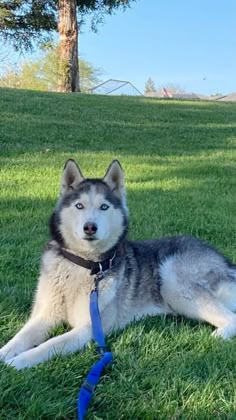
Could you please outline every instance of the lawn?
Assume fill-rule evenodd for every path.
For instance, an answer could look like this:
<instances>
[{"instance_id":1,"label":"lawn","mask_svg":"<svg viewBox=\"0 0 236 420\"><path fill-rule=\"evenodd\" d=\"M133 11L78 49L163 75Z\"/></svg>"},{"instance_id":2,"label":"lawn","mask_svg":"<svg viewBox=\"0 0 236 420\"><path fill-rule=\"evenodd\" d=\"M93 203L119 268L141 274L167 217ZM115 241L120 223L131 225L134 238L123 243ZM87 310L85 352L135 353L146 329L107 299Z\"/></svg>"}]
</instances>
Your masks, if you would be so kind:
<instances>
[{"instance_id":1,"label":"lawn","mask_svg":"<svg viewBox=\"0 0 236 420\"><path fill-rule=\"evenodd\" d=\"M48 237L48 219L56 200L61 170L66 159L75 158L86 176L102 176L110 161L115 158L119 159L125 171L130 218L130 238L137 239L184 233L195 235L211 242L236 262L236 217L235 208L236 186L236 103L160 100L150 98L114 97L57 94L0 89L0 208L1 249L0 264L0 347L13 336L29 316L31 301L36 286L41 251ZM97 388L86 418L94 419L236 419L236 338L226 342L211 337L212 327L198 322L170 317L146 318L108 337L108 343L114 353L114 363L110 365ZM89 367L96 358L92 344L82 352L56 359L28 370L17 371L0 363L0 419L75 419L75 402L77 391ZM61 326L53 334L61 333L67 327Z\"/></svg>"}]
</instances>

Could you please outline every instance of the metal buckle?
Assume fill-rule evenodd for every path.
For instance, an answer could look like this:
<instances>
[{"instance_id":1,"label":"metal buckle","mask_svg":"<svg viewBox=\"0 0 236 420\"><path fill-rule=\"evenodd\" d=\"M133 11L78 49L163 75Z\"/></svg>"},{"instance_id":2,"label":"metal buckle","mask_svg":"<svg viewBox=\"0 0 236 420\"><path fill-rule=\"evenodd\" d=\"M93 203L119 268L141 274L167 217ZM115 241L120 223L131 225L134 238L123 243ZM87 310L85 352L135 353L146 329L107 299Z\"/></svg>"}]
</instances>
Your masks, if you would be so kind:
<instances>
[{"instance_id":1,"label":"metal buckle","mask_svg":"<svg viewBox=\"0 0 236 420\"><path fill-rule=\"evenodd\" d=\"M102 265L99 261L99 266L100 270L98 274L103 275L103 272Z\"/></svg>"},{"instance_id":2,"label":"metal buckle","mask_svg":"<svg viewBox=\"0 0 236 420\"><path fill-rule=\"evenodd\" d=\"M102 355L106 352L108 351L107 346L97 346L96 348L96 352L101 355Z\"/></svg>"},{"instance_id":3,"label":"metal buckle","mask_svg":"<svg viewBox=\"0 0 236 420\"><path fill-rule=\"evenodd\" d=\"M94 281L95 285L95 289L97 292L98 288L98 285L100 281L104 278L104 273L102 269L102 265L99 261L99 266L100 270L96 275Z\"/></svg>"},{"instance_id":4,"label":"metal buckle","mask_svg":"<svg viewBox=\"0 0 236 420\"><path fill-rule=\"evenodd\" d=\"M109 269L113 268L112 267L112 263L114 259L116 256L116 250L113 256L109 261Z\"/></svg>"},{"instance_id":5,"label":"metal buckle","mask_svg":"<svg viewBox=\"0 0 236 420\"><path fill-rule=\"evenodd\" d=\"M85 379L83 383L81 388L85 388L86 390L92 394L94 393L95 385L90 382L86 379Z\"/></svg>"}]
</instances>

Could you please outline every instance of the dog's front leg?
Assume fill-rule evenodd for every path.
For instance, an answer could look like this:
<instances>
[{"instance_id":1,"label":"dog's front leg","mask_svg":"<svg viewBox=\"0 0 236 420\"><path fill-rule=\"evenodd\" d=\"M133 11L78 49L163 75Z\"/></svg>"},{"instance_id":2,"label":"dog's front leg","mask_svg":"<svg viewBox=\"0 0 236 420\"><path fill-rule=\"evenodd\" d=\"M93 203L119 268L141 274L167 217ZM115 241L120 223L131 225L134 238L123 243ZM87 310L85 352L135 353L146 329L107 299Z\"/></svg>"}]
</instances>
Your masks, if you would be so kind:
<instances>
[{"instance_id":1,"label":"dog's front leg","mask_svg":"<svg viewBox=\"0 0 236 420\"><path fill-rule=\"evenodd\" d=\"M47 337L48 332L50 328L55 324L41 317L36 317L30 319L16 335L4 346L0 350L0 360L7 360L19 355L21 353L26 351L43 342Z\"/></svg>"},{"instance_id":2,"label":"dog's front leg","mask_svg":"<svg viewBox=\"0 0 236 420\"><path fill-rule=\"evenodd\" d=\"M50 339L37 347L27 351L13 358L6 361L6 363L18 369L28 368L43 362L50 360L53 356L58 355L62 355L74 352L84 347L87 342L92 338L91 331L91 326L80 328L81 329L76 328L66 333L56 337Z\"/></svg>"}]
</instances>

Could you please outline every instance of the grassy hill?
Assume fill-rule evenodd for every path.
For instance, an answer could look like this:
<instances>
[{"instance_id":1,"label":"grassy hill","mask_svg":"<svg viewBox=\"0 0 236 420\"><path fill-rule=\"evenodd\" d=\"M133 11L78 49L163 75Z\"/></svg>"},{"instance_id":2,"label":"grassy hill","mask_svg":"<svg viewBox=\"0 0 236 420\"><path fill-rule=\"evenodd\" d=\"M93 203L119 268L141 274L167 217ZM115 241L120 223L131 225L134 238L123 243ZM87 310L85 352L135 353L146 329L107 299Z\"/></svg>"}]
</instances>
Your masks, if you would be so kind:
<instances>
[{"instance_id":1,"label":"grassy hill","mask_svg":"<svg viewBox=\"0 0 236 420\"><path fill-rule=\"evenodd\" d=\"M137 239L184 233L192 234L211 242L236 262L236 224L235 207L236 185L236 103L160 100L148 98L70 95L0 89L0 229L1 233L0 282L0 347L20 328L28 317L38 274L41 250L48 237L47 221L56 201L60 174L65 160L71 157L77 160L86 176L102 176L110 161L117 157L125 170L130 214L130 238ZM87 419L186 419L235 418L236 339L226 342L211 338L211 326L180 318L160 317L134 323L123 331L108 337L108 343L114 353L114 362L107 370L97 389L88 413ZM85 351L51 361L35 368L18 372L0 363L0 419L74 419L76 393L90 365L96 359L92 343ZM56 329L55 334L63 332L66 327Z\"/></svg>"}]
</instances>

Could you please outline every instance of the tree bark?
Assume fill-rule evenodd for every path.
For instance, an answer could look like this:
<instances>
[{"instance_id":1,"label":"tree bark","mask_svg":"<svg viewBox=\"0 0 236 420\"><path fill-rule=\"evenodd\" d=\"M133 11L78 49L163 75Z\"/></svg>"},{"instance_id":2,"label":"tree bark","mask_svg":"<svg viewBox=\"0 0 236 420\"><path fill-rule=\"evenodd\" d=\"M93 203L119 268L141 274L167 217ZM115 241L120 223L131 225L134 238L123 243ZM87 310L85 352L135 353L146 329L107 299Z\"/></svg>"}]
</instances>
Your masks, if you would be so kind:
<instances>
[{"instance_id":1,"label":"tree bark","mask_svg":"<svg viewBox=\"0 0 236 420\"><path fill-rule=\"evenodd\" d=\"M58 24L59 42L58 46L59 62L58 92L76 92L80 91L79 84L79 76L78 53L78 26L76 10L76 0L58 0Z\"/></svg>"}]
</instances>

